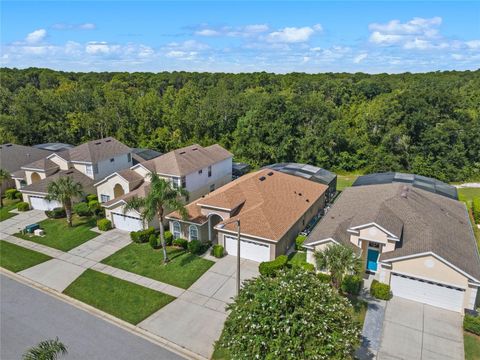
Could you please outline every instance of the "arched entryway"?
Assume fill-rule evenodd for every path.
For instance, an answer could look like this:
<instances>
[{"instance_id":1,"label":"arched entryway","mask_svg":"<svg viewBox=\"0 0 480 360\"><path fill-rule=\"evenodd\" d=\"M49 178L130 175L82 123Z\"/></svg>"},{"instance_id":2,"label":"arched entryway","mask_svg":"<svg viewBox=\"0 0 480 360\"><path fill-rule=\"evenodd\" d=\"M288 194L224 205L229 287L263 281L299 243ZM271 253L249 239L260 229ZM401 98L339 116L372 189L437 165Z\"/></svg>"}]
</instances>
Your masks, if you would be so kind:
<instances>
[{"instance_id":1,"label":"arched entryway","mask_svg":"<svg viewBox=\"0 0 480 360\"><path fill-rule=\"evenodd\" d=\"M218 243L217 232L214 228L218 223L224 220L220 215L216 214L210 214L208 217L208 230L209 240L214 244Z\"/></svg>"},{"instance_id":2,"label":"arched entryway","mask_svg":"<svg viewBox=\"0 0 480 360\"><path fill-rule=\"evenodd\" d=\"M31 175L31 182L32 184L37 182L41 180L41 178L39 174L35 172L34 171Z\"/></svg>"},{"instance_id":3,"label":"arched entryway","mask_svg":"<svg viewBox=\"0 0 480 360\"><path fill-rule=\"evenodd\" d=\"M123 187L119 184L116 184L114 187L114 198L116 198L125 194Z\"/></svg>"}]
</instances>

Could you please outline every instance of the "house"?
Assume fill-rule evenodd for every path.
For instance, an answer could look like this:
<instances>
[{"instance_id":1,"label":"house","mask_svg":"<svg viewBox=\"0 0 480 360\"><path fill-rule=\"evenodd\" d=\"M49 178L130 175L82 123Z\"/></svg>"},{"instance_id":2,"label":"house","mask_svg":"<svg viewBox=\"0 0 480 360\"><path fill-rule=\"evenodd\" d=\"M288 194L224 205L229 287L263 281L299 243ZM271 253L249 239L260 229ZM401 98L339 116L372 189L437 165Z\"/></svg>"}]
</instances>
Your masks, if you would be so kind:
<instances>
[{"instance_id":1,"label":"house","mask_svg":"<svg viewBox=\"0 0 480 360\"><path fill-rule=\"evenodd\" d=\"M174 186L184 188L189 194L188 200L194 200L230 182L232 178L232 154L217 144L206 147L197 144L177 149L133 166L129 169L113 173L95 184L98 196L103 206L106 210L106 215L117 228L128 231L136 231L148 226L159 226L156 219L150 224L143 224L139 213L133 210L124 214L123 207L130 198L137 196L141 197L148 193L149 185L149 179L148 174L152 171L171 182Z\"/></svg>"},{"instance_id":2,"label":"house","mask_svg":"<svg viewBox=\"0 0 480 360\"><path fill-rule=\"evenodd\" d=\"M264 169L259 171L247 174L201 198L187 205L188 217L184 220L177 211L166 217L170 220L170 230L176 239L180 237L190 240L211 241L223 246L228 254L237 255L237 232L236 223L229 223L235 220L240 220L241 226L241 257L255 261L269 261L286 252L293 244L300 231L324 208L327 186L298 177L268 169Z\"/></svg>"},{"instance_id":3,"label":"house","mask_svg":"<svg viewBox=\"0 0 480 360\"><path fill-rule=\"evenodd\" d=\"M12 178L10 181L4 181L1 185L1 192L3 193L6 189L15 187L15 181L13 178L14 173L21 170L22 166L41 159L51 154L53 152L32 147L8 143L0 145L0 167L8 172Z\"/></svg>"},{"instance_id":4,"label":"house","mask_svg":"<svg viewBox=\"0 0 480 360\"><path fill-rule=\"evenodd\" d=\"M307 179L329 186L326 195L326 201L329 202L334 198L336 194L337 178L336 174L322 168L317 167L312 165L299 163L278 163L266 166L266 167L271 169Z\"/></svg>"},{"instance_id":5,"label":"house","mask_svg":"<svg viewBox=\"0 0 480 360\"><path fill-rule=\"evenodd\" d=\"M422 189L411 184L394 182L385 184L358 186L345 189L322 220L316 226L304 244L307 251L307 261L315 265L314 251L320 251L331 244L339 244L351 247L360 255L364 263L365 271L379 281L390 285L393 295L455 311L462 312L464 308L473 310L480 282L480 261L474 236L465 205L457 200Z\"/></svg>"},{"instance_id":6,"label":"house","mask_svg":"<svg viewBox=\"0 0 480 360\"><path fill-rule=\"evenodd\" d=\"M95 190L93 186L94 182L109 175L113 172L132 166L132 153L130 148L112 137L95 140L58 152L51 153L47 156L22 166L20 170L15 172L13 176L17 187L23 194L24 201L29 203L33 209L50 210L60 205L56 201L46 201L48 183L62 176L69 176L82 184L86 193L91 193Z\"/></svg>"}]
</instances>

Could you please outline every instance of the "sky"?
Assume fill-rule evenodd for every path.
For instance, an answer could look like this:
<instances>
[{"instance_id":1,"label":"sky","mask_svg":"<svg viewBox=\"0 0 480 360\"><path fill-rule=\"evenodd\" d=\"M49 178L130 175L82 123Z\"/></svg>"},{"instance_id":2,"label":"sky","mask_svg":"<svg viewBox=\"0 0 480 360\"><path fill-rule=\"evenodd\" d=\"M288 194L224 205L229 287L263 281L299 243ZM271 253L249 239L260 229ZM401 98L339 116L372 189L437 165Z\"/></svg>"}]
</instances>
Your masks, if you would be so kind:
<instances>
[{"instance_id":1,"label":"sky","mask_svg":"<svg viewBox=\"0 0 480 360\"><path fill-rule=\"evenodd\" d=\"M390 73L453 70L474 70L480 68L480 1L444 1L432 2L410 1L334 1L212 1L95 1L2 1L0 5L1 17L0 50L0 66L13 68L42 67L68 71L174 71L248 72L263 71L279 73L298 72L316 73L325 72L345 72Z\"/></svg>"}]
</instances>

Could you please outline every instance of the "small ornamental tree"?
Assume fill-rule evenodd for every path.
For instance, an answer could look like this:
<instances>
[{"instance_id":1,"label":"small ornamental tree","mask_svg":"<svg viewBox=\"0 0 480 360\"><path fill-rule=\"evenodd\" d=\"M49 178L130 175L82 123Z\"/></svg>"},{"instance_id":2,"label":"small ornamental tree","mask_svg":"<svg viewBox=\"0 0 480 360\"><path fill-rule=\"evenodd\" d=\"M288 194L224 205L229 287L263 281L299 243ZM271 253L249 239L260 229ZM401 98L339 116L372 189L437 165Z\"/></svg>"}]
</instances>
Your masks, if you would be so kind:
<instances>
[{"instance_id":1,"label":"small ornamental tree","mask_svg":"<svg viewBox=\"0 0 480 360\"><path fill-rule=\"evenodd\" d=\"M320 281L313 272L307 272L299 268L279 270L276 277L263 276L244 282L244 286L239 295L228 308L231 312L227 319L219 345L227 350L233 359L352 359L360 340L360 326L354 319L352 305L332 287Z\"/></svg>"},{"instance_id":2,"label":"small ornamental tree","mask_svg":"<svg viewBox=\"0 0 480 360\"><path fill-rule=\"evenodd\" d=\"M332 285L336 288L339 289L343 279L344 275L351 273L358 272L361 266L361 259L355 254L351 248L336 244L334 245L329 245L322 251L315 252L315 257L318 270L319 269L325 269L330 273Z\"/></svg>"}]
</instances>

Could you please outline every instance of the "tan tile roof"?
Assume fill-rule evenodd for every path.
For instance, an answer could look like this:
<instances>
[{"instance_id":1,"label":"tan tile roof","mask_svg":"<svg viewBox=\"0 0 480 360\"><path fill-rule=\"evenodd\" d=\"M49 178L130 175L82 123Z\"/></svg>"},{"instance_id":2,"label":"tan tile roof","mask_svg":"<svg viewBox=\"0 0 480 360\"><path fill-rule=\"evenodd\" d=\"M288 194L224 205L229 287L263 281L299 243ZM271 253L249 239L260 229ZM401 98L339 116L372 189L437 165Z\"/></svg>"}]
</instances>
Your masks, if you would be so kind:
<instances>
[{"instance_id":1,"label":"tan tile roof","mask_svg":"<svg viewBox=\"0 0 480 360\"><path fill-rule=\"evenodd\" d=\"M358 186L345 189L326 215L317 225L309 236L305 244L328 238L332 238L346 245L350 245L347 229L353 227L374 222L391 232L397 233L401 230L401 240L393 251L381 254L381 260L385 260L432 251L480 281L480 262L478 251L465 205L461 202L402 183L387 184ZM405 189L408 189L404 198Z\"/></svg>"},{"instance_id":2,"label":"tan tile roof","mask_svg":"<svg viewBox=\"0 0 480 360\"><path fill-rule=\"evenodd\" d=\"M68 153L69 160L73 161L97 163L99 161L113 157L117 155L126 154L131 152L131 148L112 137L108 137L102 139L90 141L77 146L71 149L69 149L59 154L59 156L64 157L63 153Z\"/></svg>"},{"instance_id":3,"label":"tan tile roof","mask_svg":"<svg viewBox=\"0 0 480 360\"><path fill-rule=\"evenodd\" d=\"M20 189L21 192L32 192L36 193L47 194L48 190L48 185L53 181L55 181L61 177L70 177L76 182L82 183L83 191L87 194L96 194L93 184L94 184L94 180L85 175L81 172L75 169L69 169L60 171L46 178L32 184L26 186Z\"/></svg>"},{"instance_id":4,"label":"tan tile roof","mask_svg":"<svg viewBox=\"0 0 480 360\"><path fill-rule=\"evenodd\" d=\"M21 167L24 169L34 169L43 170L45 171L55 169L59 169L58 165L52 161L46 158L43 158L28 164L27 164Z\"/></svg>"},{"instance_id":5,"label":"tan tile roof","mask_svg":"<svg viewBox=\"0 0 480 360\"><path fill-rule=\"evenodd\" d=\"M7 170L11 174L19 170L24 165L28 164L45 157L51 154L53 152L45 150L32 147L14 144L0 144L0 168Z\"/></svg>"},{"instance_id":6,"label":"tan tile roof","mask_svg":"<svg viewBox=\"0 0 480 360\"><path fill-rule=\"evenodd\" d=\"M207 147L203 147L197 144L174 150L141 164L150 170L155 171L160 174L165 174L177 176L184 176L198 170L202 169L233 156L231 153L219 145L215 144Z\"/></svg>"},{"instance_id":7,"label":"tan tile roof","mask_svg":"<svg viewBox=\"0 0 480 360\"><path fill-rule=\"evenodd\" d=\"M239 218L241 222L241 231L245 234L277 241L284 235L327 190L327 186L301 178L268 169L264 169L244 176L216 190L210 194L187 205L189 215L188 220L195 222L202 223L206 221L206 217L200 213L201 206L207 206L231 209L235 209L234 216L226 221ZM181 219L180 213L174 212L168 217ZM235 223L224 226L228 230L235 230Z\"/></svg>"}]
</instances>

